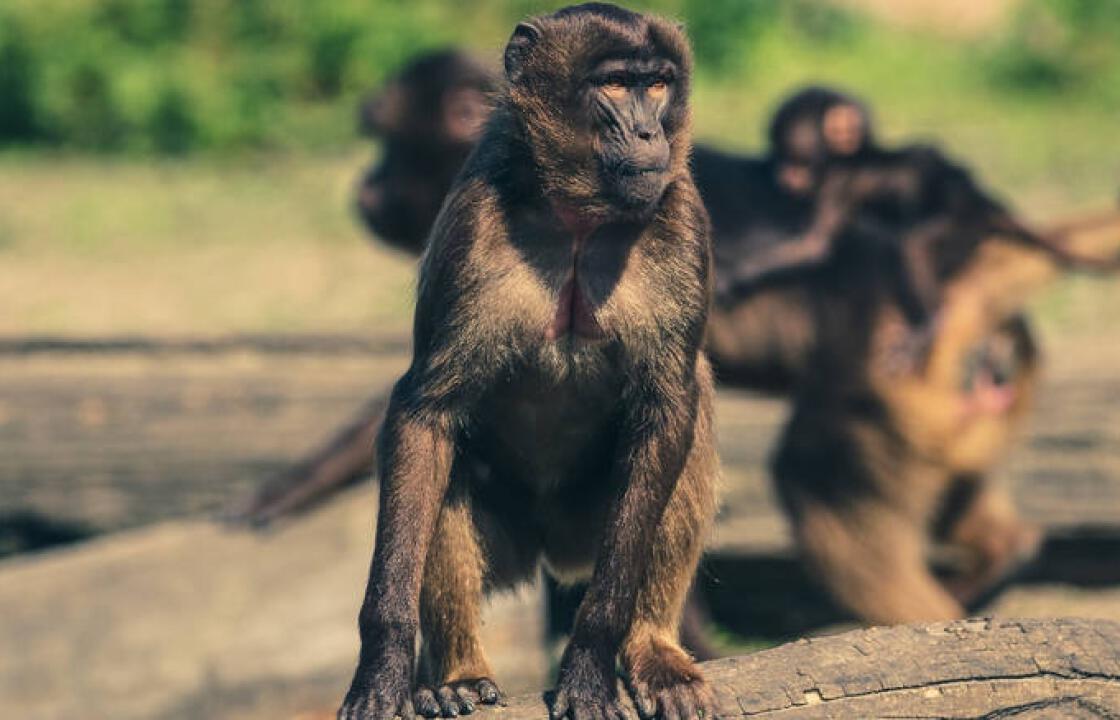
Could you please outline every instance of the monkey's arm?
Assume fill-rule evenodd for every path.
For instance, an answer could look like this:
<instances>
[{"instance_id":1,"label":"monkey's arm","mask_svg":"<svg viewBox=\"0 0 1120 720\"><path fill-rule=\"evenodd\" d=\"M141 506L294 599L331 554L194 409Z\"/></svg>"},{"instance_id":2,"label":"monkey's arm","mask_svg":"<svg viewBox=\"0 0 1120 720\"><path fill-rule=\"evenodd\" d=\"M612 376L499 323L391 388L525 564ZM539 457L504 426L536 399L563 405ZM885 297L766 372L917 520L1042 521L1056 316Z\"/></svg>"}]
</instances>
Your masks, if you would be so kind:
<instances>
[{"instance_id":1,"label":"monkey's arm","mask_svg":"<svg viewBox=\"0 0 1120 720\"><path fill-rule=\"evenodd\" d=\"M1017 219L1003 204L989 195L975 180L967 170L941 158L944 176L945 192L952 212L956 217L975 218L992 234L997 234L1043 252L1059 269L1099 273L1110 273L1120 270L1120 255L1114 251L1111 257L1090 253L1076 247L1076 241L1080 234L1110 223L1116 214L1092 217L1051 228L1044 231L1036 231Z\"/></svg>"},{"instance_id":2,"label":"monkey's arm","mask_svg":"<svg viewBox=\"0 0 1120 720\"><path fill-rule=\"evenodd\" d=\"M416 407L415 374L411 370L396 386L380 437L380 496L374 555L359 619L361 646L359 664L343 707L363 718L362 708L376 709L373 716L380 717L386 712L411 717L412 670L415 639L418 631L420 585L426 557L449 480L453 448L450 419L443 413Z\"/></svg>"},{"instance_id":3,"label":"monkey's arm","mask_svg":"<svg viewBox=\"0 0 1120 720\"><path fill-rule=\"evenodd\" d=\"M576 684L592 679L608 690L615 682L615 656L634 619L638 594L652 563L651 549L657 545L657 534L668 503L679 480L692 444L699 401L699 387L695 377L674 377L667 373L631 391L632 400L616 456L615 474L620 484L620 494L611 508L590 585L578 612L569 644L562 660L557 699L552 717L562 717L568 699L565 693L569 681ZM669 592L668 588L646 588L645 592Z\"/></svg>"},{"instance_id":4,"label":"monkey's arm","mask_svg":"<svg viewBox=\"0 0 1120 720\"><path fill-rule=\"evenodd\" d=\"M997 232L1002 233L1021 242L1029 247L1034 247L1046 253L1060 269L1098 273L1110 273L1120 271L1120 253L1109 256L1096 255L1079 250L1070 244L1082 231L1095 229L1098 225L1108 223L1117 216L1115 212L1109 215L1061 226L1042 232L1033 231L1007 215L997 218L993 224Z\"/></svg>"},{"instance_id":5,"label":"monkey's arm","mask_svg":"<svg viewBox=\"0 0 1120 720\"><path fill-rule=\"evenodd\" d=\"M469 384L458 347L466 343L460 320L473 300L451 290L460 282L461 251L472 239L469 222L445 221L438 231L421 273L414 325L414 358L411 366L394 388L378 440L379 505L373 558L359 619L361 646L358 666L339 717L348 720L414 715L411 699L416 638L420 621L420 592L425 563L449 482L456 432L470 402L464 385Z\"/></svg>"},{"instance_id":6,"label":"monkey's arm","mask_svg":"<svg viewBox=\"0 0 1120 720\"><path fill-rule=\"evenodd\" d=\"M819 265L828 259L832 252L837 234L852 215L853 197L853 183L850 175L838 173L835 177L829 179L822 191L812 223L806 232L798 237L778 244L758 253L750 254L734 267L734 277L723 285L727 288L721 294L726 302L732 304L752 294L759 286L794 270Z\"/></svg>"}]
</instances>

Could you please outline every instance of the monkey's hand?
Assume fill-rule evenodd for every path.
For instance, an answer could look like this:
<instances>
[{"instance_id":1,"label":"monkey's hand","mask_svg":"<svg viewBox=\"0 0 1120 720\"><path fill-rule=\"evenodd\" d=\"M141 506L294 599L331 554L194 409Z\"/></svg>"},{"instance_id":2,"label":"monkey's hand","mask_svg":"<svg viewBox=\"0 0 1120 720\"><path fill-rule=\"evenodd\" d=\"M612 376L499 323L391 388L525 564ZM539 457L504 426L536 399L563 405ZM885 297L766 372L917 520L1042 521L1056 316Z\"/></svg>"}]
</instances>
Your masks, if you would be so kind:
<instances>
[{"instance_id":1,"label":"monkey's hand","mask_svg":"<svg viewBox=\"0 0 1120 720\"><path fill-rule=\"evenodd\" d=\"M558 687L549 707L550 720L625 720L626 714L619 701L618 684L615 668L615 656L598 648L582 647L569 644L561 663Z\"/></svg>"},{"instance_id":2,"label":"monkey's hand","mask_svg":"<svg viewBox=\"0 0 1120 720\"><path fill-rule=\"evenodd\" d=\"M350 688L342 705L337 714L337 720L392 720L398 716L404 720L412 720L415 716L412 701L412 647L401 643L375 642L369 652L363 647L362 656Z\"/></svg>"},{"instance_id":3,"label":"monkey's hand","mask_svg":"<svg viewBox=\"0 0 1120 720\"><path fill-rule=\"evenodd\" d=\"M502 702L501 693L493 681L488 678L473 679L448 682L437 688L421 687L416 690L414 697L414 705L417 713L428 718L444 717L451 718L472 713L475 709L476 704L498 704Z\"/></svg>"},{"instance_id":4,"label":"monkey's hand","mask_svg":"<svg viewBox=\"0 0 1120 720\"><path fill-rule=\"evenodd\" d=\"M623 662L627 675L627 683L639 715L645 720L653 718L715 718L715 705L711 691L693 660L680 648L657 640L652 640L624 653Z\"/></svg>"}]
</instances>

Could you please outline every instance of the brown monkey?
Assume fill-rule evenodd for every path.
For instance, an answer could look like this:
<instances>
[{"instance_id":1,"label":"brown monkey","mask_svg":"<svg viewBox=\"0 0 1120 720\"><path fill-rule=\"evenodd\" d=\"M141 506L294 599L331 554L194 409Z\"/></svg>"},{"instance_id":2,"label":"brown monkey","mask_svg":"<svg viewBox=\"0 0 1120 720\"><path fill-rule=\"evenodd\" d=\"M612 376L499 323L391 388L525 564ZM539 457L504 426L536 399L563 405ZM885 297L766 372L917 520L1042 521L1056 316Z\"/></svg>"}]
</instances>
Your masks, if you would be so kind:
<instances>
[{"instance_id":1,"label":"brown monkey","mask_svg":"<svg viewBox=\"0 0 1120 720\"><path fill-rule=\"evenodd\" d=\"M410 63L377 94L364 102L360 108L359 126L364 134L382 141L380 162L368 170L359 183L356 206L360 216L379 239L392 246L417 255L422 251L431 225L452 182L477 140L488 114L496 83L490 69L468 54L457 50L445 50L425 54Z\"/></svg>"},{"instance_id":2,"label":"brown monkey","mask_svg":"<svg viewBox=\"0 0 1120 720\"><path fill-rule=\"evenodd\" d=\"M775 479L802 551L835 596L863 619L885 623L955 616L1034 551L1039 533L1017 517L1006 493L983 482L1020 425L1036 383L1037 347L1020 310L1023 293L991 290L1033 266L1039 274L1067 267L1112 268L1116 260L1066 246L1071 236L1088 225L1038 235L1027 230L977 187L964 171L927 147L888 151L876 146L865 106L841 94L817 88L795 96L775 115L770 158L742 159L711 152L697 152L697 181L713 219L718 303L710 318L707 346L721 383L779 390L798 386L795 409L775 459ZM930 364L901 376L884 361L892 347L910 339L906 329L941 308L947 295L958 298L918 349L931 343ZM940 540L968 551L974 561L968 570L942 585L931 576L923 555L930 523ZM1002 312L978 318L962 310L983 303L959 300L961 296L1005 298ZM1020 248L1004 250L1005 264L986 261L993 247L1011 242ZM751 187L736 205L734 191ZM752 207L747 198L766 200Z\"/></svg>"},{"instance_id":3,"label":"brown monkey","mask_svg":"<svg viewBox=\"0 0 1120 720\"><path fill-rule=\"evenodd\" d=\"M620 660L642 717L696 718L712 714L711 694L698 668L676 642L676 625L714 507L713 482L718 470L711 425L712 378L700 349L710 292L707 217L688 171L690 54L682 31L661 19L594 2L519 24L504 53L508 85L436 222L422 266L414 333L414 362L394 390L380 438L380 502L375 553L360 619L362 652L340 719L456 715L499 698L477 634L482 593L529 579L542 559L552 572L567 578L590 577L549 708L553 718L624 718L617 694L616 662ZM419 687L413 684L414 641L419 624L431 668Z\"/></svg>"},{"instance_id":4,"label":"brown monkey","mask_svg":"<svg viewBox=\"0 0 1120 720\"><path fill-rule=\"evenodd\" d=\"M694 151L694 173L713 219L716 288L719 301L710 317L707 342L721 382L762 391L788 393L802 369L814 336L811 318L810 288L799 280L769 283L732 303L725 301L743 261L777 242L787 242L807 230L813 213L813 193L782 184L782 168L801 161L805 148L792 147L789 138L807 123L817 123L827 108L795 98L781 107L771 128L772 153L764 159L743 158L700 147ZM361 193L373 191L378 203L359 200L370 228L390 245L419 254L443 196L472 143L467 134L450 132L441 124L432 125L426 118L443 116L444 97L463 94L475 101L479 113L490 110L484 102L496 84L479 62L456 50L420 56L362 108L363 127L385 140L384 161L364 176ZM373 442L388 400L381 395L368 403L357 419L296 467L271 481L231 513L236 518L260 525L309 508L351 483L370 476L373 460ZM693 638L689 646L707 658L713 653ZM831 90L815 94L831 100ZM428 147L444 149L425 155Z\"/></svg>"},{"instance_id":5,"label":"brown monkey","mask_svg":"<svg viewBox=\"0 0 1120 720\"><path fill-rule=\"evenodd\" d=\"M775 482L801 551L832 594L863 620L882 624L961 617L966 607L1033 552L1039 532L1019 519L1006 492L987 484L985 476L1002 455L1030 402L1037 370L1037 350L1020 311L1029 293L1061 268L1047 248L1025 244L1014 233L1002 237L994 229L979 244L966 265L944 285L937 329L922 367L900 372L880 359L908 323L893 296L890 264L880 245L840 236L834 256L819 274L816 312L819 340L773 462ZM926 548L933 538L967 551L972 564L946 583L935 578L926 563ZM1068 240L1097 235L1115 252L1120 243L1120 216L1067 231Z\"/></svg>"}]
</instances>

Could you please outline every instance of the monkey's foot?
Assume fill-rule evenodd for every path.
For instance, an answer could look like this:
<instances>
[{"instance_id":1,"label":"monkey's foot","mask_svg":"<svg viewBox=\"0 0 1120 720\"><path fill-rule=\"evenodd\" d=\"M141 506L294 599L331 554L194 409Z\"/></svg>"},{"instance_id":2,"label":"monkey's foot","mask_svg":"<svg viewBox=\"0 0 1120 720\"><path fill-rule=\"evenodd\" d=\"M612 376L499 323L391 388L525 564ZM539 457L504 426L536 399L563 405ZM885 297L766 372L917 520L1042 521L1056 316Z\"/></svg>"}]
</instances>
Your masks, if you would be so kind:
<instances>
[{"instance_id":1,"label":"monkey's foot","mask_svg":"<svg viewBox=\"0 0 1120 720\"><path fill-rule=\"evenodd\" d=\"M412 661L411 646L396 648L389 646L371 654L371 658L359 664L350 688L337 715L337 720L392 720L398 716L405 720L412 720L415 716L412 700L412 683L411 679Z\"/></svg>"},{"instance_id":2,"label":"monkey's foot","mask_svg":"<svg viewBox=\"0 0 1120 720\"><path fill-rule=\"evenodd\" d=\"M417 713L428 718L442 717L451 718L472 713L477 704L499 704L502 698L501 693L495 683L487 678L480 678L447 683L437 688L419 687L414 694L414 706Z\"/></svg>"},{"instance_id":3,"label":"monkey's foot","mask_svg":"<svg viewBox=\"0 0 1120 720\"><path fill-rule=\"evenodd\" d=\"M399 679L383 680L379 677L361 685L355 681L337 714L337 720L393 720L398 717L409 720L415 717L408 679L406 675L402 684Z\"/></svg>"},{"instance_id":4,"label":"monkey's foot","mask_svg":"<svg viewBox=\"0 0 1120 720\"><path fill-rule=\"evenodd\" d=\"M569 646L561 665L558 687L549 704L550 720L626 720L626 714L619 700L616 674L614 668L613 656L607 657L602 653L589 648L576 648Z\"/></svg>"},{"instance_id":5,"label":"monkey's foot","mask_svg":"<svg viewBox=\"0 0 1120 720\"><path fill-rule=\"evenodd\" d=\"M639 714L643 719L660 718L676 720L701 720L715 717L715 705L712 693L694 661L679 647L656 640L651 640L625 653L624 662L628 675L628 686Z\"/></svg>"},{"instance_id":6,"label":"monkey's foot","mask_svg":"<svg viewBox=\"0 0 1120 720\"><path fill-rule=\"evenodd\" d=\"M1043 533L1038 526L1024 522L1018 522L997 530L989 530L989 535L986 539L986 563L972 572L946 580L944 584L948 592L963 605L971 607L985 599L991 599L992 594L1010 582L1035 559L1043 541Z\"/></svg>"}]
</instances>

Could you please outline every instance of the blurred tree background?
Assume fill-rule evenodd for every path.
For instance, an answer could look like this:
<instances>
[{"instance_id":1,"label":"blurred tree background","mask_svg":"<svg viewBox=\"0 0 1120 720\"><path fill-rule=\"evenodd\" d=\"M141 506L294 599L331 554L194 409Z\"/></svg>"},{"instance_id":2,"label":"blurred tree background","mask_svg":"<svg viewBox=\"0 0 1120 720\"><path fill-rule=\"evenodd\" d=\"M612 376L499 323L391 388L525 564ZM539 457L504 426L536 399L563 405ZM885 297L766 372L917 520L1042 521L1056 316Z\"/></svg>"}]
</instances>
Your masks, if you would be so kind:
<instances>
[{"instance_id":1,"label":"blurred tree background","mask_svg":"<svg viewBox=\"0 0 1120 720\"><path fill-rule=\"evenodd\" d=\"M511 26L522 17L563 3L516 0L461 3L438 0L6 0L0 7L0 144L118 153L171 155L237 149L316 150L351 142L355 100L418 50L462 43L495 56ZM1080 108L1120 110L1120 3L1095 0L1024 0L1001 26L958 35L888 26L851 7L817 0L648 0L630 4L681 18L693 39L703 88L711 95L729 87L757 109L701 124L725 135L745 127L752 143L758 132L751 120L765 110L777 92L802 79L839 80L871 95L877 103L924 108L933 103L972 107L985 103L997 107L1010 101L1059 104L1065 112Z\"/></svg>"},{"instance_id":2,"label":"blurred tree background","mask_svg":"<svg viewBox=\"0 0 1120 720\"><path fill-rule=\"evenodd\" d=\"M400 330L407 328L413 274L409 260L369 249L350 211L353 183L372 151L356 134L356 103L416 52L451 45L464 45L495 61L516 20L566 4L549 0L0 0L0 262L0 333L53 333ZM736 149L759 150L767 116L783 96L805 82L830 82L869 99L886 138L936 140L1030 218L1045 219L1112 201L1120 178L1120 3L1112 0L637 0L626 4L667 14L685 22L696 52L695 122L698 139ZM1079 280L1048 296L1048 309L1079 306ZM1095 313L1084 324L1091 328L1120 297L1114 283Z\"/></svg>"}]
</instances>

